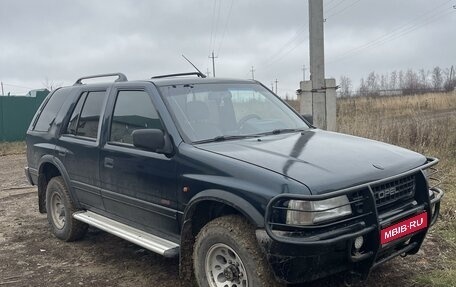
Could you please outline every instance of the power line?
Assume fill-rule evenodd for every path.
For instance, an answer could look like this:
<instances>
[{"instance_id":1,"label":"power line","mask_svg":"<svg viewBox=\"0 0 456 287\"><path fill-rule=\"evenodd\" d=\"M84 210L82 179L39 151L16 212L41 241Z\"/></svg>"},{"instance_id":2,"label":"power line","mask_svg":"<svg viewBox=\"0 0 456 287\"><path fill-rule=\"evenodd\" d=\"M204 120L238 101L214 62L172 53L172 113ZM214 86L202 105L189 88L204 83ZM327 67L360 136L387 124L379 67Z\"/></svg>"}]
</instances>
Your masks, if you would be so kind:
<instances>
[{"instance_id":1,"label":"power line","mask_svg":"<svg viewBox=\"0 0 456 287\"><path fill-rule=\"evenodd\" d=\"M337 58L327 62L330 63L340 61L357 54L361 51L374 46L378 46L383 44L389 41L405 35L414 31L436 20L442 19L444 15L445 15L450 13L454 11L442 11L434 13L448 3L453 0L449 0L444 3L436 8L419 15L407 23L403 25L397 27L391 31L379 37L360 46L351 49L345 52ZM439 16L441 18L434 19ZM422 17L427 15L427 17Z\"/></svg>"},{"instance_id":2,"label":"power line","mask_svg":"<svg viewBox=\"0 0 456 287\"><path fill-rule=\"evenodd\" d=\"M220 54L220 50L222 46L225 36L228 26L230 19L232 9L234 1L235 0L232 0L230 4L229 10L228 11L228 15L225 24L223 32L222 37L217 50L217 54Z\"/></svg>"},{"instance_id":3,"label":"power line","mask_svg":"<svg viewBox=\"0 0 456 287\"><path fill-rule=\"evenodd\" d=\"M330 3L332 3L336 0L331 0L326 3L325 4L325 9L328 9L326 8L332 4Z\"/></svg>"},{"instance_id":4,"label":"power line","mask_svg":"<svg viewBox=\"0 0 456 287\"><path fill-rule=\"evenodd\" d=\"M331 18L335 16L336 15L338 15L346 11L361 1L362 0L357 0L355 1L350 4L346 6L342 9L329 15L326 18L325 16L325 21L329 18Z\"/></svg>"},{"instance_id":5,"label":"power line","mask_svg":"<svg viewBox=\"0 0 456 287\"><path fill-rule=\"evenodd\" d=\"M18 88L31 89L35 89L35 88L23 86L12 84L8 84L3 82L1 83L5 86L15 87Z\"/></svg>"},{"instance_id":6,"label":"power line","mask_svg":"<svg viewBox=\"0 0 456 287\"><path fill-rule=\"evenodd\" d=\"M212 51L214 51L216 39L217 39L217 36L219 25L220 16L222 3L221 0L219 0L218 3L218 10L216 19L215 24L214 38L212 47L211 48ZM217 1L215 0L216 2L217 4Z\"/></svg>"},{"instance_id":7,"label":"power line","mask_svg":"<svg viewBox=\"0 0 456 287\"><path fill-rule=\"evenodd\" d=\"M216 11L217 0L214 0L213 11L212 10L211 27L211 32L210 36L209 51L213 50L212 49L213 38L214 30L214 23L215 19Z\"/></svg>"},{"instance_id":8,"label":"power line","mask_svg":"<svg viewBox=\"0 0 456 287\"><path fill-rule=\"evenodd\" d=\"M333 5L333 6L326 9L326 12L328 12L334 9L347 0L341 0L341 1Z\"/></svg>"},{"instance_id":9,"label":"power line","mask_svg":"<svg viewBox=\"0 0 456 287\"><path fill-rule=\"evenodd\" d=\"M345 53L340 57L334 60L328 61L330 63L339 61L344 60L352 56L357 55L361 52L372 47L377 47L406 35L428 24L437 20L441 20L443 16L444 16L452 12L447 12L428 18L425 22L410 26L405 29L401 31L397 31L389 34L387 34L380 38L371 42L369 42L359 47L352 49Z\"/></svg>"}]
</instances>

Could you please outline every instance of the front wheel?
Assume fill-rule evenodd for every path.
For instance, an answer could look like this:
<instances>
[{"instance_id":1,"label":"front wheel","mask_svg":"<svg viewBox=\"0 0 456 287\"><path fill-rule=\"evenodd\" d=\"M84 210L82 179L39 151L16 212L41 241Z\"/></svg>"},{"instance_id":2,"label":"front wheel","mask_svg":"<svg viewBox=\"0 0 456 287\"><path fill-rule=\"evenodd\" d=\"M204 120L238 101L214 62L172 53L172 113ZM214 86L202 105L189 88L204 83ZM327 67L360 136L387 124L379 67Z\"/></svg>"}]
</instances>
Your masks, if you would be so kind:
<instances>
[{"instance_id":1,"label":"front wheel","mask_svg":"<svg viewBox=\"0 0 456 287\"><path fill-rule=\"evenodd\" d=\"M72 217L72 214L77 211L72 201L67 187L62 177L58 176L51 179L48 184L46 192L46 203L47 217L53 234L58 238L65 241L74 241L83 237L87 230L88 225L77 220Z\"/></svg>"},{"instance_id":2,"label":"front wheel","mask_svg":"<svg viewBox=\"0 0 456 287\"><path fill-rule=\"evenodd\" d=\"M198 285L202 287L251 287L282 286L275 282L265 258L258 245L253 227L243 217L230 215L214 219L201 229L196 239L193 258L194 262L195 275Z\"/></svg>"}]
</instances>

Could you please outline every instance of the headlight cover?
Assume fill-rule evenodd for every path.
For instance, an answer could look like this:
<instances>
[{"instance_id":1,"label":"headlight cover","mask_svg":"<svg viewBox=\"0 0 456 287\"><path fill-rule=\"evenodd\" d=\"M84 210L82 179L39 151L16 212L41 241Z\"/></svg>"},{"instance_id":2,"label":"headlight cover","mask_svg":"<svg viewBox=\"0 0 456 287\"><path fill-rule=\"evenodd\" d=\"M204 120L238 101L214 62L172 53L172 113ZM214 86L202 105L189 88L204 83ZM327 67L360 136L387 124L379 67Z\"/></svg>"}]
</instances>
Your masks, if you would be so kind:
<instances>
[{"instance_id":1,"label":"headlight cover","mask_svg":"<svg viewBox=\"0 0 456 287\"><path fill-rule=\"evenodd\" d=\"M288 208L286 216L286 223L293 225L311 225L328 221L338 218L347 216L352 214L351 206L346 195L336 197L318 201L290 200L288 204Z\"/></svg>"}]
</instances>

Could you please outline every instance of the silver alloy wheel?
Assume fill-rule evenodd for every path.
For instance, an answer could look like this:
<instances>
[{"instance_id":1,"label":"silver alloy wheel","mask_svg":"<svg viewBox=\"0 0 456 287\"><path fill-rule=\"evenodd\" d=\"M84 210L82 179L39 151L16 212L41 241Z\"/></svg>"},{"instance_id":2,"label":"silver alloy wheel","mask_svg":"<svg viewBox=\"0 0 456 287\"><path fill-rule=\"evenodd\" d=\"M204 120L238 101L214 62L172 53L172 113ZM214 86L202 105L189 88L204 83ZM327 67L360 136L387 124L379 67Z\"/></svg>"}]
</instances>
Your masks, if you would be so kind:
<instances>
[{"instance_id":1,"label":"silver alloy wheel","mask_svg":"<svg viewBox=\"0 0 456 287\"><path fill-rule=\"evenodd\" d=\"M64 204L61 197L58 193L53 193L51 199L51 205L50 203L51 210L50 210L52 218L54 224L57 229L63 229L65 225L65 218L66 212Z\"/></svg>"},{"instance_id":2,"label":"silver alloy wheel","mask_svg":"<svg viewBox=\"0 0 456 287\"><path fill-rule=\"evenodd\" d=\"M227 245L222 243L217 243L208 250L205 260L205 271L208 282L211 287L248 287L248 280L246 271L243 263L241 259L235 251Z\"/></svg>"}]
</instances>

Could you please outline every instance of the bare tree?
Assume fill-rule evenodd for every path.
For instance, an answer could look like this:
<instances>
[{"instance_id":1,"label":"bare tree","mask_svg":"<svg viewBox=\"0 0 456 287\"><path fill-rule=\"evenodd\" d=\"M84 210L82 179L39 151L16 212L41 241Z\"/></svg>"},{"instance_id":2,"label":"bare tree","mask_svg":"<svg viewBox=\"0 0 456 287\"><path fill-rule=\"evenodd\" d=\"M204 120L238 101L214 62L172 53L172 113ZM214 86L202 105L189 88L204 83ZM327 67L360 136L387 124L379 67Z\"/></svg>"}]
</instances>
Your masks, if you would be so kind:
<instances>
[{"instance_id":1,"label":"bare tree","mask_svg":"<svg viewBox=\"0 0 456 287\"><path fill-rule=\"evenodd\" d=\"M442 89L443 79L442 71L440 67L439 66L435 66L432 73L432 84L433 88L435 91L439 91Z\"/></svg>"},{"instance_id":2,"label":"bare tree","mask_svg":"<svg viewBox=\"0 0 456 287\"><path fill-rule=\"evenodd\" d=\"M452 91L456 89L456 79L454 67L452 65L451 69L447 68L443 72L445 76L444 87L445 90L448 91Z\"/></svg>"},{"instance_id":3,"label":"bare tree","mask_svg":"<svg viewBox=\"0 0 456 287\"><path fill-rule=\"evenodd\" d=\"M339 95L342 97L350 97L352 93L352 82L350 78L346 76L341 76L340 78L339 87L340 87L339 91Z\"/></svg>"},{"instance_id":4,"label":"bare tree","mask_svg":"<svg viewBox=\"0 0 456 287\"><path fill-rule=\"evenodd\" d=\"M405 74L404 81L404 86L402 89L405 95L406 94L412 94L416 92L420 89L420 81L419 77L416 72L410 69L409 68Z\"/></svg>"},{"instance_id":5,"label":"bare tree","mask_svg":"<svg viewBox=\"0 0 456 287\"><path fill-rule=\"evenodd\" d=\"M427 72L423 69L420 69L419 72L419 85L418 83L419 89L423 89L423 90L427 89L429 85L428 84L428 76L429 72Z\"/></svg>"},{"instance_id":6,"label":"bare tree","mask_svg":"<svg viewBox=\"0 0 456 287\"><path fill-rule=\"evenodd\" d=\"M370 73L369 74L367 80L367 86L369 95L374 95L378 94L379 89L378 76L374 71Z\"/></svg>"},{"instance_id":7,"label":"bare tree","mask_svg":"<svg viewBox=\"0 0 456 287\"><path fill-rule=\"evenodd\" d=\"M405 86L404 79L404 74L402 70L400 70L398 80L398 88L400 89L404 89L404 84Z\"/></svg>"},{"instance_id":8,"label":"bare tree","mask_svg":"<svg viewBox=\"0 0 456 287\"><path fill-rule=\"evenodd\" d=\"M389 85L390 89L396 89L398 88L397 85L398 78L397 73L397 71L393 71L390 76L390 83Z\"/></svg>"},{"instance_id":9,"label":"bare tree","mask_svg":"<svg viewBox=\"0 0 456 287\"><path fill-rule=\"evenodd\" d=\"M47 77L45 77L45 79L42 83L43 86L50 91L52 91L62 86L62 83L60 82L56 82L53 80L51 80Z\"/></svg>"},{"instance_id":10,"label":"bare tree","mask_svg":"<svg viewBox=\"0 0 456 287\"><path fill-rule=\"evenodd\" d=\"M363 96L368 94L368 89L365 81L364 78L361 78L360 82L360 86L358 91L358 95L362 95Z\"/></svg>"},{"instance_id":11,"label":"bare tree","mask_svg":"<svg viewBox=\"0 0 456 287\"><path fill-rule=\"evenodd\" d=\"M388 90L388 73L384 74L383 73L380 77L380 89L383 90Z\"/></svg>"}]
</instances>

